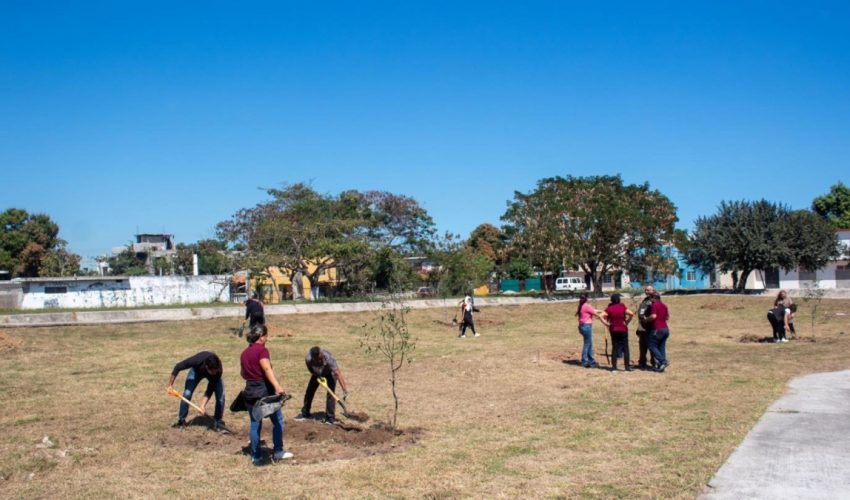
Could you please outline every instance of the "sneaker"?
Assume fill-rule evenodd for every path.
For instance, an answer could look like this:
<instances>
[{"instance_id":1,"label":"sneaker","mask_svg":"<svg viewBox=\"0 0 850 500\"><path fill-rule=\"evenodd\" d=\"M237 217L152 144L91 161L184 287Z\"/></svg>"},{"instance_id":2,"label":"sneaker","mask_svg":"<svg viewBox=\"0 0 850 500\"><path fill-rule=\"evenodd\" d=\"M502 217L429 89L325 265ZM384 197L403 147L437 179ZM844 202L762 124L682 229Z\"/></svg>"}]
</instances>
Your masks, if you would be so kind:
<instances>
[{"instance_id":1,"label":"sneaker","mask_svg":"<svg viewBox=\"0 0 850 500\"><path fill-rule=\"evenodd\" d=\"M187 424L185 420L179 420L174 424L171 426L174 428L183 428L187 427Z\"/></svg>"},{"instance_id":2,"label":"sneaker","mask_svg":"<svg viewBox=\"0 0 850 500\"><path fill-rule=\"evenodd\" d=\"M310 415L302 411L293 419L296 421L303 421L307 420L311 418Z\"/></svg>"},{"instance_id":3,"label":"sneaker","mask_svg":"<svg viewBox=\"0 0 850 500\"><path fill-rule=\"evenodd\" d=\"M253 458L252 460L252 464L257 467L260 467L265 465L264 460L263 462L262 458Z\"/></svg>"},{"instance_id":4,"label":"sneaker","mask_svg":"<svg viewBox=\"0 0 850 500\"><path fill-rule=\"evenodd\" d=\"M595 361L591 361L593 362L589 363L587 367L590 368L599 368L600 365Z\"/></svg>"},{"instance_id":5,"label":"sneaker","mask_svg":"<svg viewBox=\"0 0 850 500\"><path fill-rule=\"evenodd\" d=\"M336 424L336 419L333 417L326 417L322 422L323 424L332 425Z\"/></svg>"},{"instance_id":6,"label":"sneaker","mask_svg":"<svg viewBox=\"0 0 850 500\"><path fill-rule=\"evenodd\" d=\"M476 337L480 337L480 334L478 333L474 333L474 335L472 336Z\"/></svg>"},{"instance_id":7,"label":"sneaker","mask_svg":"<svg viewBox=\"0 0 850 500\"><path fill-rule=\"evenodd\" d=\"M466 336L467 335L463 334L458 337L460 338L466 338Z\"/></svg>"},{"instance_id":8,"label":"sneaker","mask_svg":"<svg viewBox=\"0 0 850 500\"><path fill-rule=\"evenodd\" d=\"M788 339L786 338L784 338L780 340L784 343L787 343L788 341Z\"/></svg>"},{"instance_id":9,"label":"sneaker","mask_svg":"<svg viewBox=\"0 0 850 500\"><path fill-rule=\"evenodd\" d=\"M228 431L223 420L219 420L219 421L214 422L213 427L214 430L221 432L228 432Z\"/></svg>"},{"instance_id":10,"label":"sneaker","mask_svg":"<svg viewBox=\"0 0 850 500\"><path fill-rule=\"evenodd\" d=\"M290 452L283 452L279 453L275 453L272 458L276 461L285 460L294 458L294 454Z\"/></svg>"},{"instance_id":11,"label":"sneaker","mask_svg":"<svg viewBox=\"0 0 850 500\"><path fill-rule=\"evenodd\" d=\"M632 368L628 366L626 368L625 366L625 371L627 372L631 372L632 370Z\"/></svg>"},{"instance_id":12,"label":"sneaker","mask_svg":"<svg viewBox=\"0 0 850 500\"><path fill-rule=\"evenodd\" d=\"M665 362L661 364L660 364L658 368L659 373L660 372L664 372L669 365L669 363Z\"/></svg>"}]
</instances>

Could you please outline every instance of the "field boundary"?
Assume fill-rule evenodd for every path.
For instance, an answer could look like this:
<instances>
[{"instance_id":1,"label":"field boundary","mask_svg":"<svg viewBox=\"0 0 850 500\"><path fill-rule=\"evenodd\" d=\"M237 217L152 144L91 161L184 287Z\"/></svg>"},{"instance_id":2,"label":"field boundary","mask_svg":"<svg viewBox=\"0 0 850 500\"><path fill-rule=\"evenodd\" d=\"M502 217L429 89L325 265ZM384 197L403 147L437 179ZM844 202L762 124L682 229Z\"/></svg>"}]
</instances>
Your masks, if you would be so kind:
<instances>
[{"instance_id":1,"label":"field boundary","mask_svg":"<svg viewBox=\"0 0 850 500\"><path fill-rule=\"evenodd\" d=\"M156 322L170 321L205 320L220 318L239 318L244 316L244 308L218 307L191 307L185 308L123 310L113 311L80 311L48 313L0 315L0 328L38 327ZM265 313L270 316L279 315L375 311L381 309L381 301L370 302L295 304L278 304L265 306ZM476 299L476 306L492 306L534 304L555 304L574 299L558 298L553 300L533 297L481 297ZM406 304L413 309L423 309L453 307L459 299L412 300Z\"/></svg>"}]
</instances>

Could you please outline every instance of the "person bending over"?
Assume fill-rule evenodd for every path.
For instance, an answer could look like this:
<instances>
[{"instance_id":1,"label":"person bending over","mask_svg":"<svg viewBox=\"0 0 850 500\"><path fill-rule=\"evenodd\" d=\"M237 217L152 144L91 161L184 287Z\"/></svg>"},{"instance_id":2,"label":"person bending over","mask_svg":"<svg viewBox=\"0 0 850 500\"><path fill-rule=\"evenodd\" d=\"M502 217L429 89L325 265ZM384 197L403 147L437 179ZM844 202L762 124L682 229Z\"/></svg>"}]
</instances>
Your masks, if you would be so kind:
<instances>
[{"instance_id":1,"label":"person bending over","mask_svg":"<svg viewBox=\"0 0 850 500\"><path fill-rule=\"evenodd\" d=\"M311 418L310 410L315 393L319 384L318 377L324 377L330 391L335 391L337 379L343 391L343 397L347 396L348 392L346 383L336 360L330 352L315 346L310 349L305 358L305 363L311 376L306 389L302 410L295 420L301 421ZM326 410L324 423L329 424L335 423L335 400L329 393L326 398Z\"/></svg>"},{"instance_id":2,"label":"person bending over","mask_svg":"<svg viewBox=\"0 0 850 500\"><path fill-rule=\"evenodd\" d=\"M221 361L214 352L202 351L177 363L173 369L168 382L168 390L172 391L177 375L184 370L188 370L186 377L183 396L190 401L197 386L203 379L207 379L208 383L204 396L199 406L205 415L206 406L210 398L214 393L216 398L214 414L214 425L216 429L224 427L223 419L225 392L222 377L223 370ZM179 407L177 426L182 427L186 425L186 420L190 406L182 400Z\"/></svg>"}]
</instances>

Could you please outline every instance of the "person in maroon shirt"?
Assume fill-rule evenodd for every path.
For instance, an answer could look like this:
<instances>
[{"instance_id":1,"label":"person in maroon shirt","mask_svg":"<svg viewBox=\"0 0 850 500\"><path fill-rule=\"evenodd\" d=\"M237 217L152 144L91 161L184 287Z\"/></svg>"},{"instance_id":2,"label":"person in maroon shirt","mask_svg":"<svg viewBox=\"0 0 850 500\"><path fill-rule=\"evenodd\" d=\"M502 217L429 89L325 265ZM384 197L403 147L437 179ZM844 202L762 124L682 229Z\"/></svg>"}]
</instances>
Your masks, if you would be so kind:
<instances>
[{"instance_id":1,"label":"person in maroon shirt","mask_svg":"<svg viewBox=\"0 0 850 500\"><path fill-rule=\"evenodd\" d=\"M659 372L664 372L669 365L669 361L666 355L666 343L670 335L667 322L669 319L669 311L666 305L662 302L659 294L655 294L652 299L653 303L648 312L646 319L649 325L648 329L649 333L649 348L652 353L655 363L654 369Z\"/></svg>"},{"instance_id":2,"label":"person in maroon shirt","mask_svg":"<svg viewBox=\"0 0 850 500\"><path fill-rule=\"evenodd\" d=\"M249 345L240 355L241 374L246 383L244 394L250 420L250 447L254 465L263 465L262 453L260 447L260 438L262 426L262 419L255 419L253 410L253 406L264 397L275 394L284 395L284 390L278 382L272 368L269 351L265 346L268 339L266 324L258 324L253 327L246 337ZM272 422L273 430L273 459L278 460L294 458L292 453L284 451L283 444L284 422L282 411L279 409L269 416Z\"/></svg>"},{"instance_id":3,"label":"person in maroon shirt","mask_svg":"<svg viewBox=\"0 0 850 500\"><path fill-rule=\"evenodd\" d=\"M628 342L628 324L634 316L634 313L625 306L621 301L621 295L616 293L611 295L608 307L601 313L600 318L603 324L608 327L612 339L613 351L611 362L611 371L617 371L617 359L622 356L624 360L624 367L626 371L631 371L630 358Z\"/></svg>"}]
</instances>

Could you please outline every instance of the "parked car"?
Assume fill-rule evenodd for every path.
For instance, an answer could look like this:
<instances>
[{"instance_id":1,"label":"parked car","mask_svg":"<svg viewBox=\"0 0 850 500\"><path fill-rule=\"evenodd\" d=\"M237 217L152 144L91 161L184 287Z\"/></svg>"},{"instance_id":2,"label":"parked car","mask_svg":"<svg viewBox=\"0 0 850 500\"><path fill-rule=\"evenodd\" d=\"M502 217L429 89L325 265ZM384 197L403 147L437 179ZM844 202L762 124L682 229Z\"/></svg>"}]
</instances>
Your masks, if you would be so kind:
<instances>
[{"instance_id":1,"label":"parked car","mask_svg":"<svg viewBox=\"0 0 850 500\"><path fill-rule=\"evenodd\" d=\"M587 286L583 279L579 277L561 277L556 279L555 286L555 291L567 291L588 290Z\"/></svg>"},{"instance_id":2,"label":"parked car","mask_svg":"<svg viewBox=\"0 0 850 500\"><path fill-rule=\"evenodd\" d=\"M419 287L416 292L416 296L420 298L426 298L435 297L436 295L433 289L434 288L428 287Z\"/></svg>"}]
</instances>

